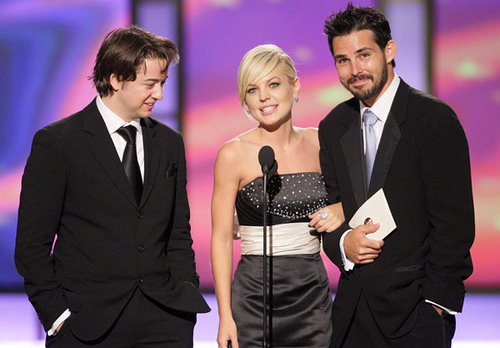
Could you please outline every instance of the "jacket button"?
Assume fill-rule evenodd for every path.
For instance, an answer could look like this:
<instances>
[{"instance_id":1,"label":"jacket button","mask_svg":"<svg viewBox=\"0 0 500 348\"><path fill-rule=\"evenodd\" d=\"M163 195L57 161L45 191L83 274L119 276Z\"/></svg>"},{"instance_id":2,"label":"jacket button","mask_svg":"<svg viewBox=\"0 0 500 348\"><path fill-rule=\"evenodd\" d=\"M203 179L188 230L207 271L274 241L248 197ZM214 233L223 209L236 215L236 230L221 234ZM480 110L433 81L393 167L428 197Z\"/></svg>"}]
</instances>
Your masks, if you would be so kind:
<instances>
[{"instance_id":1,"label":"jacket button","mask_svg":"<svg viewBox=\"0 0 500 348\"><path fill-rule=\"evenodd\" d=\"M137 250L138 248L138 250L141 254L144 250L145 249L143 244L139 244Z\"/></svg>"},{"instance_id":2,"label":"jacket button","mask_svg":"<svg viewBox=\"0 0 500 348\"><path fill-rule=\"evenodd\" d=\"M137 218L140 220L144 218L144 216L142 212L138 212L140 213L137 213Z\"/></svg>"}]
</instances>

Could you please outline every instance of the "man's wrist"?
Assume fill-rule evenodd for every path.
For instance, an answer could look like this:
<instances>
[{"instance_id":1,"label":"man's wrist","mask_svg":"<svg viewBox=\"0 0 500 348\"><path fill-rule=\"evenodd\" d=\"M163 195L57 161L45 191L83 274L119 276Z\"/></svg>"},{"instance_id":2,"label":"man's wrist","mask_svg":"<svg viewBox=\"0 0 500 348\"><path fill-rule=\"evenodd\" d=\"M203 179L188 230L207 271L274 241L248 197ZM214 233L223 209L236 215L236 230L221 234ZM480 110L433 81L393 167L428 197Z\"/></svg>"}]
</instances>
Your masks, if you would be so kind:
<instances>
[{"instance_id":1,"label":"man's wrist","mask_svg":"<svg viewBox=\"0 0 500 348\"><path fill-rule=\"evenodd\" d=\"M340 239L339 244L341 257L344 268L345 271L349 271L353 269L355 264L348 259L345 253L344 246L344 240L346 236L351 230L352 229L350 229L343 233L343 234Z\"/></svg>"}]
</instances>

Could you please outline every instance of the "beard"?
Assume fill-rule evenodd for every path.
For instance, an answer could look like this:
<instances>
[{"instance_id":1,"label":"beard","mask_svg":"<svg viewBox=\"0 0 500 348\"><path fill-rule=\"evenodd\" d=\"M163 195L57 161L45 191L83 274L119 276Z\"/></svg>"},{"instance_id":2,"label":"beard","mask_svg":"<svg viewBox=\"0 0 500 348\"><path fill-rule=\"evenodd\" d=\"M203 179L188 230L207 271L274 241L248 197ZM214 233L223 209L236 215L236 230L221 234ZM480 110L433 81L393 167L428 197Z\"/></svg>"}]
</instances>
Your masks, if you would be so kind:
<instances>
[{"instance_id":1,"label":"beard","mask_svg":"<svg viewBox=\"0 0 500 348\"><path fill-rule=\"evenodd\" d=\"M383 88L387 81L388 75L388 69L385 63L383 67L382 73L379 80L375 80L374 76L369 74L361 74L355 77L350 77L347 81L342 83L346 89L350 91L357 99L364 102L378 96ZM350 87L350 85L359 79L368 79L372 81L374 85L370 88L365 90L358 90Z\"/></svg>"}]
</instances>

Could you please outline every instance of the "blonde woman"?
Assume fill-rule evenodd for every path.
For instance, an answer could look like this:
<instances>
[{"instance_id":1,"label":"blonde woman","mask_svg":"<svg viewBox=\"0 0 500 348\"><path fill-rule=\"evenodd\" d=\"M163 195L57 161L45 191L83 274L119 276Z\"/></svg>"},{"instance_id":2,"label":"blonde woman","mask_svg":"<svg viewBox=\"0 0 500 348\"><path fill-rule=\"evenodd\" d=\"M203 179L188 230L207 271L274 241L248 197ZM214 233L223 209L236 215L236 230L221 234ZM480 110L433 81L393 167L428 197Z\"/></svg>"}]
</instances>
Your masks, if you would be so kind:
<instances>
[{"instance_id":1,"label":"blonde woman","mask_svg":"<svg viewBox=\"0 0 500 348\"><path fill-rule=\"evenodd\" d=\"M341 205L326 206L327 199L319 162L319 146L317 130L312 128L300 128L292 126L292 106L298 99L300 86L293 60L276 45L260 45L247 52L240 64L238 74L238 85L240 100L245 112L257 120L258 126L225 143L217 155L212 203L212 265L220 319L217 339L220 348L227 347L230 340L233 348L262 347L263 332L262 307L262 254L262 193L263 179L258 157L259 150L266 144L274 149L279 171L268 179L269 203L268 207L269 243L272 247L268 264L272 270L268 287L270 295L268 305L271 314L269 343L273 347L329 347L331 335L331 295L326 272L320 256L320 240L316 232L331 232L344 221ZM233 217L235 208L239 222L242 255L232 282L232 269Z\"/></svg>"}]
</instances>

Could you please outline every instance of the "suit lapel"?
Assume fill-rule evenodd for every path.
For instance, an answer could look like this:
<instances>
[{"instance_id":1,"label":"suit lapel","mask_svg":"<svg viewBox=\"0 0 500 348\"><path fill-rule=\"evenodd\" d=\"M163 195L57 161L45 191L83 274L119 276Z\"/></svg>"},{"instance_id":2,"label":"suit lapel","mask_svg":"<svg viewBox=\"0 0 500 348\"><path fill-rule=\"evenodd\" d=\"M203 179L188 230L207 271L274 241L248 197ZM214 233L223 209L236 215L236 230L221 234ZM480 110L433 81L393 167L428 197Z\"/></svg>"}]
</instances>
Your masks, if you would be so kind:
<instances>
[{"instance_id":1,"label":"suit lapel","mask_svg":"<svg viewBox=\"0 0 500 348\"><path fill-rule=\"evenodd\" d=\"M372 177L368 194L370 196L383 186L392 161L393 156L401 136L400 130L398 125L391 113L390 113L386 122L379 145L373 169Z\"/></svg>"},{"instance_id":2,"label":"suit lapel","mask_svg":"<svg viewBox=\"0 0 500 348\"><path fill-rule=\"evenodd\" d=\"M144 159L145 163L144 184L143 192L140 205L142 208L151 193L158 174L158 171L160 167L161 153L161 146L157 143L159 140L156 136L156 132L153 121L149 119L142 119L141 124L143 133L144 151L145 158Z\"/></svg>"},{"instance_id":3,"label":"suit lapel","mask_svg":"<svg viewBox=\"0 0 500 348\"><path fill-rule=\"evenodd\" d=\"M406 113L407 101L409 93L409 86L401 80L385 125L377 152L374 164L372 178L369 191L369 196L371 195L383 187L392 161L392 159L401 137L400 125L406 120Z\"/></svg>"},{"instance_id":4,"label":"suit lapel","mask_svg":"<svg viewBox=\"0 0 500 348\"><path fill-rule=\"evenodd\" d=\"M358 110L357 114L354 109L352 113L347 119L356 120L347 124L348 129L347 130L342 137L340 141L346 162L349 175L352 185L353 191L357 204L360 205L366 200L366 193L364 177L364 170L363 165L364 161L363 154L361 132L361 122Z\"/></svg>"},{"instance_id":5,"label":"suit lapel","mask_svg":"<svg viewBox=\"0 0 500 348\"><path fill-rule=\"evenodd\" d=\"M87 111L83 120L83 128L88 136L89 148L92 153L103 169L117 188L135 207L137 204L129 184L115 147L109 134L103 119L98 110L94 100L87 108Z\"/></svg>"}]
</instances>

